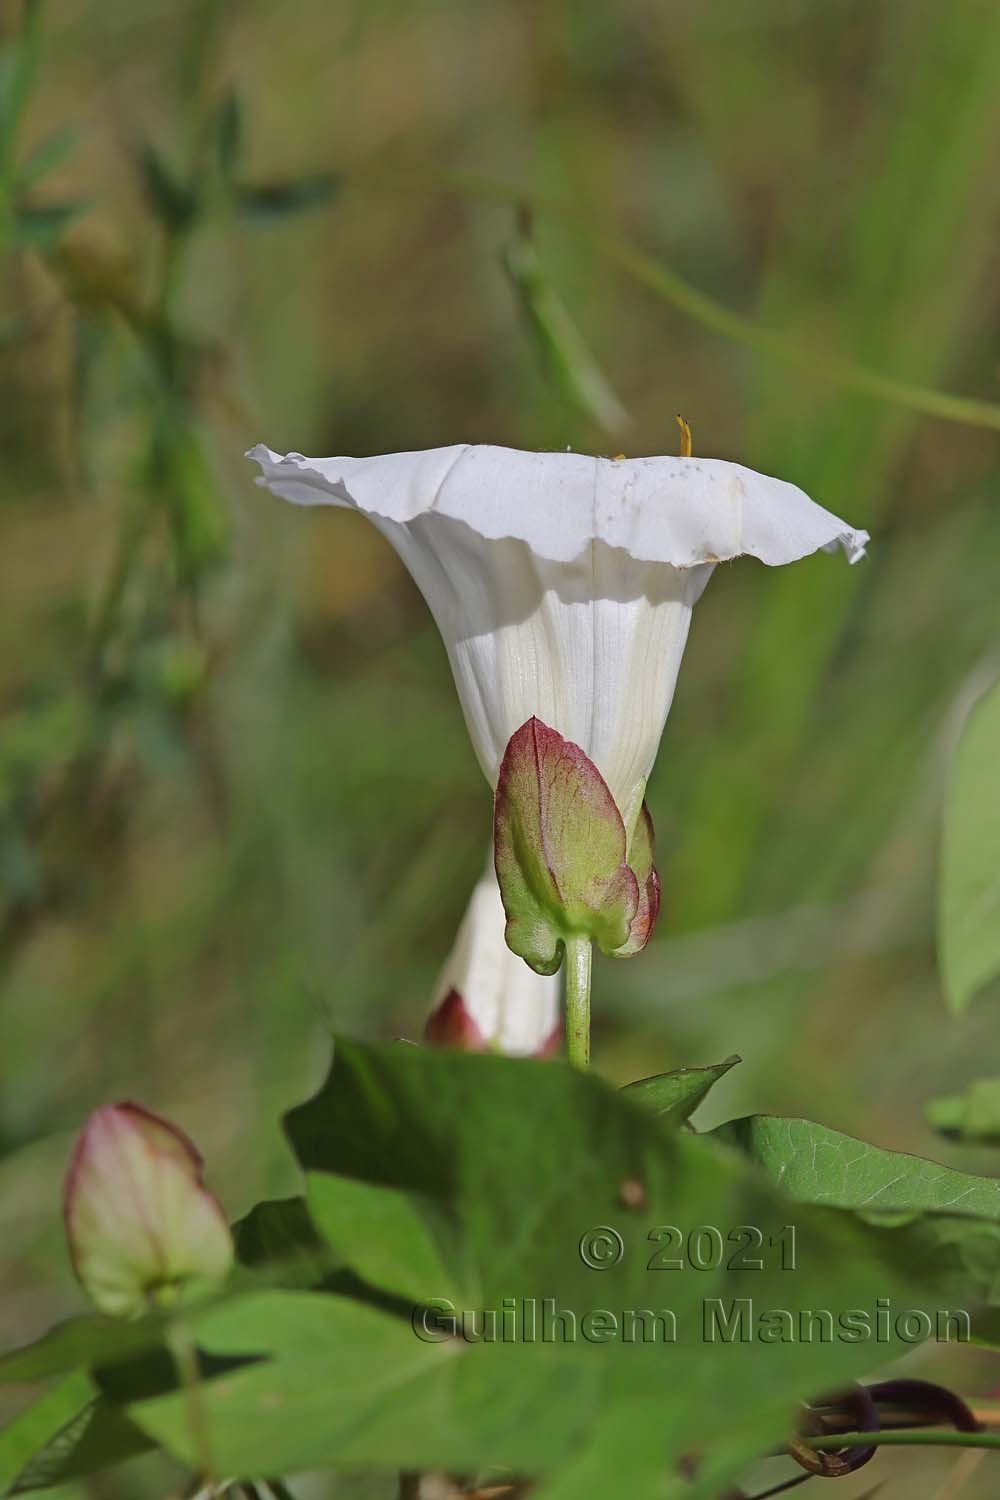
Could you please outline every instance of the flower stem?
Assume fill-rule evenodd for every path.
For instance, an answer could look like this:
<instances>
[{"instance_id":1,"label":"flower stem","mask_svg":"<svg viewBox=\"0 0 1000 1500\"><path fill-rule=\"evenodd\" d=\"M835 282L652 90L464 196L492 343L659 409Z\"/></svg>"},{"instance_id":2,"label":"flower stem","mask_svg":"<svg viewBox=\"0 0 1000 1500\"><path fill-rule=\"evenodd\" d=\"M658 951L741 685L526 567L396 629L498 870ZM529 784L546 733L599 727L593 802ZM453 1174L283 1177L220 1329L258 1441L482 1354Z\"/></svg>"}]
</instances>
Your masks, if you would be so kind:
<instances>
[{"instance_id":1,"label":"flower stem","mask_svg":"<svg viewBox=\"0 0 1000 1500\"><path fill-rule=\"evenodd\" d=\"M173 1358L188 1410L189 1429L200 1477L212 1492L216 1477L206 1419L202 1400L201 1381L197 1350L193 1337L183 1320L179 1319L172 1324L167 1337L167 1344Z\"/></svg>"},{"instance_id":2,"label":"flower stem","mask_svg":"<svg viewBox=\"0 0 1000 1500\"><path fill-rule=\"evenodd\" d=\"M801 1442L816 1450L837 1449L841 1447L868 1446L945 1446L1000 1449L1000 1432L962 1432L949 1429L940 1430L918 1429L900 1430L887 1429L877 1432L864 1432L802 1437Z\"/></svg>"},{"instance_id":3,"label":"flower stem","mask_svg":"<svg viewBox=\"0 0 1000 1500\"><path fill-rule=\"evenodd\" d=\"M567 1055L571 1066L586 1069L590 1061L590 1002L592 951L590 938L582 935L576 935L566 940L566 981L565 992Z\"/></svg>"}]
</instances>

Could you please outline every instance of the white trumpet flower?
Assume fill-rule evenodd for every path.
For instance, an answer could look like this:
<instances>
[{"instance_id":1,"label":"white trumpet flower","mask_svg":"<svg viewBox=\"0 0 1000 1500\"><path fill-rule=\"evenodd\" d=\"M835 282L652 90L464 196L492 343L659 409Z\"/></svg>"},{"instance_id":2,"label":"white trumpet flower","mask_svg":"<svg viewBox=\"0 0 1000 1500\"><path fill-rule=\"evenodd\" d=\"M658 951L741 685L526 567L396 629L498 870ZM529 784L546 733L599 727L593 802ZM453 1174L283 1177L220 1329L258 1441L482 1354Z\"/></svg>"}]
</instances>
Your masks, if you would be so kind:
<instances>
[{"instance_id":1,"label":"white trumpet flower","mask_svg":"<svg viewBox=\"0 0 1000 1500\"><path fill-rule=\"evenodd\" d=\"M674 691L693 609L717 563L748 553L771 567L840 545L852 563L862 555L868 537L821 507L795 486L729 462L694 457L598 458L571 453L533 453L491 446L458 446L366 458L282 456L261 445L249 451L263 472L259 482L294 504L343 506L365 513L393 545L423 592L444 640L470 735L484 773L493 787L510 736L534 716L584 751L602 773L629 832L634 828Z\"/></svg>"}]
</instances>

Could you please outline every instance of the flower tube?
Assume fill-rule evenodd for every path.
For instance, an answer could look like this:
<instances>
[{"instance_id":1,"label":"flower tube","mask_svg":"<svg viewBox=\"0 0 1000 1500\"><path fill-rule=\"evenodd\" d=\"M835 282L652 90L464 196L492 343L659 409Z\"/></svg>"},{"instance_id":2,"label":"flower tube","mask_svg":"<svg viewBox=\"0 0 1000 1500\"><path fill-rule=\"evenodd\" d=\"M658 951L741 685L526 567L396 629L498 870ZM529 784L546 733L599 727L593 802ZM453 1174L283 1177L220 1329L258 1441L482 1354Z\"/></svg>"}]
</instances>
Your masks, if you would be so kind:
<instances>
[{"instance_id":1,"label":"flower tube","mask_svg":"<svg viewBox=\"0 0 1000 1500\"><path fill-rule=\"evenodd\" d=\"M535 453L490 446L459 446L364 458L308 458L257 446L248 455L261 466L261 483L294 504L343 506L366 513L397 551L427 599L445 644L473 746L492 787L511 736L533 716L583 750L605 779L629 834L634 828L676 684L693 608L717 563L750 554L771 567L840 545L852 563L863 554L868 537L813 502L797 487L730 462L686 456L614 460L569 453Z\"/></svg>"},{"instance_id":2,"label":"flower tube","mask_svg":"<svg viewBox=\"0 0 1000 1500\"><path fill-rule=\"evenodd\" d=\"M438 982L434 1007L424 1029L427 1043L468 1051L493 1051L520 1056L548 1057L557 1048L561 1034L559 977L537 975L508 948L504 938L506 918L497 881L491 867L475 886L454 944Z\"/></svg>"}]
</instances>

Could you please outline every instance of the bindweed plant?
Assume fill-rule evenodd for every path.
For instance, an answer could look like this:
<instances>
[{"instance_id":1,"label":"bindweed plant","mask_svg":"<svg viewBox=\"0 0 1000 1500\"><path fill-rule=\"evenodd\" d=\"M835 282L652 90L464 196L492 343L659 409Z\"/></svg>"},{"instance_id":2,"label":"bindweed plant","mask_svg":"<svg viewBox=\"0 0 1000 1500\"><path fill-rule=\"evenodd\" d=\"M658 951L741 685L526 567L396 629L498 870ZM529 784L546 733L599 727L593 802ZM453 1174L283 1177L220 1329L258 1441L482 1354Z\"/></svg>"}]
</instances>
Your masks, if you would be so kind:
<instances>
[{"instance_id":1,"label":"bindweed plant","mask_svg":"<svg viewBox=\"0 0 1000 1500\"><path fill-rule=\"evenodd\" d=\"M868 535L781 480L695 453L685 422L678 456L635 458L461 444L358 459L251 450L263 486L297 505L354 511L302 521L317 540L366 517L393 546L436 622L481 772L473 842L491 847L417 1037L370 1043L338 1035L325 1084L282 1119L299 1189L227 1222L196 1147L180 1126L131 1101L96 1109L65 1158L66 1260L95 1309L0 1359L0 1379L32 1394L0 1438L0 1490L17 1495L83 1484L86 1493L127 1494L124 1461L155 1451L182 1473L185 1494L287 1500L304 1472L303 1495L367 1471L406 1500L751 1497L817 1478L849 1478L891 1443L1000 1447L996 1408L917 1378L925 1354L943 1347L954 1383L970 1391L1000 1339L1000 1181L872 1145L812 1120L754 1113L699 1130L740 1058L673 1068L613 1088L591 1063L591 1023L644 966L660 911L687 900L715 847L735 850L718 886L740 890L759 813L710 742L696 813L681 801L672 815L696 862L655 831L647 793L697 605L715 571L745 576L762 563L767 604L733 737L774 708L762 662L829 657L836 632L791 565L817 552L842 553L863 579ZM0 246L16 269L29 265L72 321L76 385L63 482L113 514L113 546L55 674L19 697L0 744L0 848L7 952L94 876L94 836L72 838L71 812L111 802L108 842L133 812L123 767L166 738L193 762L214 808L225 804L211 694L226 646L205 624L232 541L211 414L236 402L225 350L184 307L214 228L246 232L332 201L341 179L331 171L260 177L248 171L242 93L212 65L222 5L200 5L179 67L182 127L173 139L145 129L128 156L140 217L126 255L87 235L89 200L49 194L49 177L78 145L67 130L25 153L19 139L43 58L45 9L26 3L0 57ZM1000 978L1000 829L996 821L1000 697L988 662L951 747L938 917L942 987L959 1013ZM617 442L630 418L549 275L535 227L550 212L546 196L427 175L428 192L499 198L518 215L502 264L556 398ZM594 251L707 328L808 371L810 352L721 306L615 235L588 229ZM896 379L836 354L819 361L823 380L897 410L995 430L999 408ZM931 1101L928 1119L947 1138L993 1146L1000 1137L1000 1082L989 1075ZM374 896L352 846L344 858L359 904L379 908L343 983L407 947L389 900ZM954 72L971 114L960 143L973 185L996 49L984 25L974 64ZM827 473L875 490L901 445L897 423L866 465L867 412L858 437L825 446ZM406 861L400 808L421 802L438 743L418 725L430 748L378 825L379 874ZM934 261L926 204L937 194L953 242L951 198L919 151L916 249ZM814 686L798 667L774 733L779 767ZM219 1090L210 1100L251 1155L271 1096L242 1115ZM348 734L343 796L363 799L378 774L350 779L377 752ZM99 451L83 418L94 401L117 413L119 446ZM868 299L858 301L859 351L888 366ZM925 322L896 315L902 348L933 342L937 302ZM881 255L863 246L857 245L872 302L887 296ZM441 839L411 882L452 881ZM811 576L821 600L847 570L822 557ZM185 1059L216 1045L207 1018L186 1041ZM350 720L365 684L347 673L339 689ZM951 79L931 46L922 79ZM246 511L257 518L268 502L244 484ZM253 925L274 923L274 902L258 902ZM749 759L768 769L769 745L756 740ZM964 278L935 282L942 304ZM938 550L943 593L958 591Z\"/></svg>"},{"instance_id":2,"label":"bindweed plant","mask_svg":"<svg viewBox=\"0 0 1000 1500\"><path fill-rule=\"evenodd\" d=\"M999 1443L960 1397L912 1378L857 1385L923 1343L990 1343L999 1324L1000 1183L880 1149L805 1120L752 1115L700 1136L689 1117L738 1059L642 1079L617 1092L589 1071L591 946L640 961L662 900L645 789L677 679L693 606L718 564L746 553L774 566L821 547L860 560L869 539L789 485L707 458L603 459L463 447L365 460L254 453L267 486L292 502L360 508L389 536L421 586L444 638L473 741L493 794L493 865L476 887L420 1046L337 1040L327 1083L283 1122L303 1179L301 1197L261 1203L230 1231L203 1183L197 1151L175 1126L131 1103L98 1110L82 1132L66 1182L66 1229L76 1273L102 1315L63 1326L0 1363L4 1379L55 1381L0 1441L12 1494L42 1489L158 1445L190 1468L199 1494L288 1492L276 1475L311 1469L399 1471L400 1495L541 1495L721 1496L760 1457L783 1451L805 1478L850 1476L887 1441L924 1440L946 1422L966 1443Z\"/></svg>"}]
</instances>

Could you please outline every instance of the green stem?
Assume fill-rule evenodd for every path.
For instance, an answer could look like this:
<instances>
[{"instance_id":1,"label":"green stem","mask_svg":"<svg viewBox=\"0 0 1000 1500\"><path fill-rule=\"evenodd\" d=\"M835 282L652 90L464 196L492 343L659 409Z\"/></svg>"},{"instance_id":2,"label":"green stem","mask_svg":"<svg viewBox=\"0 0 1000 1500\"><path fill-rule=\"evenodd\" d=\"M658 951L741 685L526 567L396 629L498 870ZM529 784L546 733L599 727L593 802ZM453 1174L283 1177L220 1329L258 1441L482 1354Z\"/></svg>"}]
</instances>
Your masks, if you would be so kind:
<instances>
[{"instance_id":1,"label":"green stem","mask_svg":"<svg viewBox=\"0 0 1000 1500\"><path fill-rule=\"evenodd\" d=\"M188 1328L181 1319L171 1325L167 1341L187 1404L190 1432L200 1477L210 1488L216 1478L202 1396L200 1371L196 1346Z\"/></svg>"},{"instance_id":2,"label":"green stem","mask_svg":"<svg viewBox=\"0 0 1000 1500\"><path fill-rule=\"evenodd\" d=\"M566 940L566 984L565 988L567 1057L571 1065L585 1070L590 1064L590 999L592 956L591 940L585 936L577 935Z\"/></svg>"},{"instance_id":3,"label":"green stem","mask_svg":"<svg viewBox=\"0 0 1000 1500\"><path fill-rule=\"evenodd\" d=\"M726 307L682 278L667 263L634 247L631 243L590 222L571 207L557 201L541 198L510 184L467 174L410 173L404 184L394 178L371 179L376 185L396 190L435 189L449 195L527 206L537 213L571 223L604 258L617 263L626 274L705 327L726 338L814 374L831 383L931 417L981 428L1000 430L1000 403L960 396L901 380L835 355L817 355L815 351Z\"/></svg>"},{"instance_id":4,"label":"green stem","mask_svg":"<svg viewBox=\"0 0 1000 1500\"><path fill-rule=\"evenodd\" d=\"M806 1445L820 1451L837 1450L848 1447L877 1446L943 1446L1000 1450L1000 1432L963 1432L950 1430L917 1429L897 1430L891 1429L877 1432L860 1432L803 1437L801 1441Z\"/></svg>"}]
</instances>

